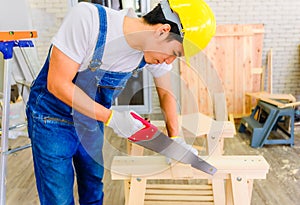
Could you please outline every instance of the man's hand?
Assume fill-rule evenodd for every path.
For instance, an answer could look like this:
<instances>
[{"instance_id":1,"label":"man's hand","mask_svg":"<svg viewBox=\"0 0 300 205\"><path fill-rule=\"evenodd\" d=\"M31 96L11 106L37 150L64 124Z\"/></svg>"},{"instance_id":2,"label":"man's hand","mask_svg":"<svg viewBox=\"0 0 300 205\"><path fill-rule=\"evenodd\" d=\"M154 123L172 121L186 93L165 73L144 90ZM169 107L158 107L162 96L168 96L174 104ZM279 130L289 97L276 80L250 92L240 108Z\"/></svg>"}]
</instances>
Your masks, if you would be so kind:
<instances>
[{"instance_id":1,"label":"man's hand","mask_svg":"<svg viewBox=\"0 0 300 205\"><path fill-rule=\"evenodd\" d=\"M129 111L117 112L119 111L112 110L111 116L109 118L105 125L112 128L117 135L121 137L128 138L138 131L145 126L138 120L134 118L133 117L130 113L132 113L132 112L138 115L138 114L131 110Z\"/></svg>"},{"instance_id":2,"label":"man's hand","mask_svg":"<svg viewBox=\"0 0 300 205\"><path fill-rule=\"evenodd\" d=\"M174 136L176 137L171 137L171 139L172 139L179 144L184 147L188 150L192 152L196 155L198 155L198 150L196 148L192 147L192 145L186 143L185 139L184 138L179 136Z\"/></svg>"}]
</instances>

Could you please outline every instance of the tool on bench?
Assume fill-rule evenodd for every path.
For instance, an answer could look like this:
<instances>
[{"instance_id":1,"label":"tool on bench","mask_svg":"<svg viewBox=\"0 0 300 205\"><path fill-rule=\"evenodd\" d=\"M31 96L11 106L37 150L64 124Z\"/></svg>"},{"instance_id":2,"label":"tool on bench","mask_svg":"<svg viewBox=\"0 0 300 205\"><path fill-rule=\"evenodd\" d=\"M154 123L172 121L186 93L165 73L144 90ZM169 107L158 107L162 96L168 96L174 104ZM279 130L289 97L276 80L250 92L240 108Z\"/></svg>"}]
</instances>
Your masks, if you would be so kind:
<instances>
[{"instance_id":1,"label":"tool on bench","mask_svg":"<svg viewBox=\"0 0 300 205\"><path fill-rule=\"evenodd\" d=\"M208 163L204 160L199 157L192 152L168 137L163 133L158 130L158 128L153 125L146 120L139 116L134 113L131 113L132 116L143 123L145 127L137 132L128 139L133 142L141 146L161 154L165 156L181 162L187 164L191 164L191 166L208 174L213 175L217 170L216 168Z\"/></svg>"}]
</instances>

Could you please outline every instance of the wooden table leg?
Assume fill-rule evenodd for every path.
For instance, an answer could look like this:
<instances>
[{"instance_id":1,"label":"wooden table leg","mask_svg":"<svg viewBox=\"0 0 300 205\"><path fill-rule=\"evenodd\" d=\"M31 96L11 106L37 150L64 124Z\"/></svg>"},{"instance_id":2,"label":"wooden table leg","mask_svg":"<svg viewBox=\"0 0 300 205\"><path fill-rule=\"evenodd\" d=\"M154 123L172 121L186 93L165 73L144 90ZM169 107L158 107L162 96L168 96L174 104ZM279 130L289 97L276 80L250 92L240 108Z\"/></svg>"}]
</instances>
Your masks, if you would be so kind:
<instances>
[{"instance_id":1,"label":"wooden table leg","mask_svg":"<svg viewBox=\"0 0 300 205\"><path fill-rule=\"evenodd\" d=\"M251 199L249 195L248 182L247 178L244 176L235 174L231 174L231 181L232 187L233 199L234 205L250 205L251 201Z\"/></svg>"},{"instance_id":2,"label":"wooden table leg","mask_svg":"<svg viewBox=\"0 0 300 205\"><path fill-rule=\"evenodd\" d=\"M128 205L143 205L144 203L146 188L146 182L147 180L143 178L140 178L132 177L130 181L130 188L129 192Z\"/></svg>"},{"instance_id":3,"label":"wooden table leg","mask_svg":"<svg viewBox=\"0 0 300 205\"><path fill-rule=\"evenodd\" d=\"M225 205L225 192L224 179L220 179L222 178L218 179L212 179L212 187L213 191L214 203L216 205Z\"/></svg>"}]
</instances>

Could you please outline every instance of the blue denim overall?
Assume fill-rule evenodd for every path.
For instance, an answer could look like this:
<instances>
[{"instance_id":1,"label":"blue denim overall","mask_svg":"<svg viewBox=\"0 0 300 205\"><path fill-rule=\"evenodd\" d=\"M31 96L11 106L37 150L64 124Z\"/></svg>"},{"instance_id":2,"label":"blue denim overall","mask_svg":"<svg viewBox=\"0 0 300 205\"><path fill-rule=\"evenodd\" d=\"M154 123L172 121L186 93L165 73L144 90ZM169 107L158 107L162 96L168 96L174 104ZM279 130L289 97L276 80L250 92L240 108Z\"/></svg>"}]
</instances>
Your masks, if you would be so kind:
<instances>
[{"instance_id":1,"label":"blue denim overall","mask_svg":"<svg viewBox=\"0 0 300 205\"><path fill-rule=\"evenodd\" d=\"M73 167L75 168L77 180L80 204L103 204L103 188L102 179L104 170L103 165L102 153L103 139L103 123L90 118L78 112L58 99L47 90L47 77L49 65L50 52L41 71L32 85L29 99L27 104L26 111L28 122L28 132L31 139L36 181L38 191L40 199L41 205L69 205L74 204L73 193L74 174ZM100 24L98 40L91 63L86 70L77 73L73 81L80 88L93 99L107 108L110 108L114 100L121 92L124 88L128 79L132 76L132 72L111 72L100 69L103 52L106 38L107 22L105 9L99 5L96 5L99 12ZM142 61L137 70L139 70L146 64Z\"/></svg>"}]
</instances>

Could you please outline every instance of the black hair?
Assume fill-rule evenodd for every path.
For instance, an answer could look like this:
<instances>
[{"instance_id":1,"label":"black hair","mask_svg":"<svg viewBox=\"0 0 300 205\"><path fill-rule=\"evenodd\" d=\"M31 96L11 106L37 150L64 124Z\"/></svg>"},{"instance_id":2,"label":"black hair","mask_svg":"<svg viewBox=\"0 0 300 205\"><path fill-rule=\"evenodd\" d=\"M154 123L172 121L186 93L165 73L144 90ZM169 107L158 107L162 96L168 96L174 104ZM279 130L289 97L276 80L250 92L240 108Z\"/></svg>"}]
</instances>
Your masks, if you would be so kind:
<instances>
[{"instance_id":1,"label":"black hair","mask_svg":"<svg viewBox=\"0 0 300 205\"><path fill-rule=\"evenodd\" d=\"M161 8L160 2L155 8L148 13L143 16L142 17L147 24L153 25L161 23L164 24L169 24L171 27L170 34L167 39L168 40L172 40L174 39L182 43L183 40L181 36L180 35L179 29L176 23L173 22L166 19Z\"/></svg>"}]
</instances>

